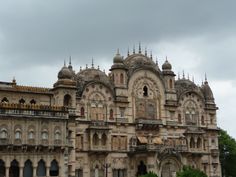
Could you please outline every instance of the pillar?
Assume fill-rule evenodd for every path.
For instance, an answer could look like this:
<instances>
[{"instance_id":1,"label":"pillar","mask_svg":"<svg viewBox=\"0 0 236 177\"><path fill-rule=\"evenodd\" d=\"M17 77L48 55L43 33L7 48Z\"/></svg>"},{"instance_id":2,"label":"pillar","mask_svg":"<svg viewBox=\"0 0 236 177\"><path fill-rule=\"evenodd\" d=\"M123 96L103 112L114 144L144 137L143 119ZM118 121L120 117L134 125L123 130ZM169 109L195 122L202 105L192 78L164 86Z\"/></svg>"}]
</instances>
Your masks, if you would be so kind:
<instances>
[{"instance_id":1,"label":"pillar","mask_svg":"<svg viewBox=\"0 0 236 177\"><path fill-rule=\"evenodd\" d=\"M5 167L6 171L4 172L6 173L5 176L8 177L9 177L9 168L11 167Z\"/></svg>"},{"instance_id":2,"label":"pillar","mask_svg":"<svg viewBox=\"0 0 236 177\"><path fill-rule=\"evenodd\" d=\"M46 176L49 177L50 176L50 172L49 174L50 170L50 166L46 166Z\"/></svg>"},{"instance_id":3,"label":"pillar","mask_svg":"<svg viewBox=\"0 0 236 177\"><path fill-rule=\"evenodd\" d=\"M37 176L36 172L37 174L37 166L33 166L33 177L36 177Z\"/></svg>"},{"instance_id":4,"label":"pillar","mask_svg":"<svg viewBox=\"0 0 236 177\"><path fill-rule=\"evenodd\" d=\"M20 166L19 169L19 177L23 177L23 168L25 167Z\"/></svg>"}]
</instances>

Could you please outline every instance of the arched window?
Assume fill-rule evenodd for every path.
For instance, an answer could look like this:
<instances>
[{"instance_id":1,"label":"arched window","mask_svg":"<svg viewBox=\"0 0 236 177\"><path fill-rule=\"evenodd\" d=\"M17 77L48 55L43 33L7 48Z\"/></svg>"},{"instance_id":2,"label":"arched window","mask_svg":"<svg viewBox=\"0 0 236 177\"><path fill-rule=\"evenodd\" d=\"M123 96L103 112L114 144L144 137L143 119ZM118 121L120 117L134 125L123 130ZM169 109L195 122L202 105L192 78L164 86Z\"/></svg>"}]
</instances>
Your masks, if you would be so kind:
<instances>
[{"instance_id":1,"label":"arched window","mask_svg":"<svg viewBox=\"0 0 236 177\"><path fill-rule=\"evenodd\" d=\"M8 103L9 102L7 98L5 97L4 97L1 102L4 103Z\"/></svg>"},{"instance_id":2,"label":"arched window","mask_svg":"<svg viewBox=\"0 0 236 177\"><path fill-rule=\"evenodd\" d=\"M12 177L19 177L19 165L18 161L14 160L11 162L11 165L9 171L9 176Z\"/></svg>"},{"instance_id":3,"label":"arched window","mask_svg":"<svg viewBox=\"0 0 236 177\"><path fill-rule=\"evenodd\" d=\"M7 131L4 127L3 129L2 127L0 137L2 139L7 139L8 133L7 135Z\"/></svg>"},{"instance_id":4,"label":"arched window","mask_svg":"<svg viewBox=\"0 0 236 177\"><path fill-rule=\"evenodd\" d=\"M36 104L36 102L33 98L30 102L30 104Z\"/></svg>"},{"instance_id":5,"label":"arched window","mask_svg":"<svg viewBox=\"0 0 236 177\"><path fill-rule=\"evenodd\" d=\"M194 139L195 138L191 137L190 142L190 148L195 148L195 144Z\"/></svg>"},{"instance_id":6,"label":"arched window","mask_svg":"<svg viewBox=\"0 0 236 177\"><path fill-rule=\"evenodd\" d=\"M6 172L5 165L5 164L3 160L0 160L0 176L3 177L5 176L5 170Z\"/></svg>"},{"instance_id":7,"label":"arched window","mask_svg":"<svg viewBox=\"0 0 236 177\"><path fill-rule=\"evenodd\" d=\"M50 170L50 176L58 176L59 174L59 169L58 162L55 160L54 159L51 163Z\"/></svg>"},{"instance_id":8,"label":"arched window","mask_svg":"<svg viewBox=\"0 0 236 177\"><path fill-rule=\"evenodd\" d=\"M202 144L202 142L200 137L198 137L197 142L197 148L201 148Z\"/></svg>"},{"instance_id":9,"label":"arched window","mask_svg":"<svg viewBox=\"0 0 236 177\"><path fill-rule=\"evenodd\" d=\"M72 99L70 95L68 94L67 93L64 97L64 100L63 105L67 107L71 107L72 105Z\"/></svg>"},{"instance_id":10,"label":"arched window","mask_svg":"<svg viewBox=\"0 0 236 177\"><path fill-rule=\"evenodd\" d=\"M148 90L147 86L144 86L143 89L143 96L148 96Z\"/></svg>"},{"instance_id":11,"label":"arched window","mask_svg":"<svg viewBox=\"0 0 236 177\"><path fill-rule=\"evenodd\" d=\"M23 177L33 177L33 171L32 162L29 160L28 159L25 163L23 170Z\"/></svg>"},{"instance_id":12,"label":"arched window","mask_svg":"<svg viewBox=\"0 0 236 177\"><path fill-rule=\"evenodd\" d=\"M202 115L201 120L201 124L204 125L205 125L204 115L203 117Z\"/></svg>"},{"instance_id":13,"label":"arched window","mask_svg":"<svg viewBox=\"0 0 236 177\"><path fill-rule=\"evenodd\" d=\"M28 139L34 139L34 131L32 130L30 130L28 134Z\"/></svg>"},{"instance_id":14,"label":"arched window","mask_svg":"<svg viewBox=\"0 0 236 177\"><path fill-rule=\"evenodd\" d=\"M40 135L43 137L40 137L44 140L47 140L48 138L48 131L47 130L43 130L42 134Z\"/></svg>"},{"instance_id":15,"label":"arched window","mask_svg":"<svg viewBox=\"0 0 236 177\"><path fill-rule=\"evenodd\" d=\"M105 134L103 134L102 137L102 145L105 146L106 144L106 142L107 138Z\"/></svg>"},{"instance_id":16,"label":"arched window","mask_svg":"<svg viewBox=\"0 0 236 177\"><path fill-rule=\"evenodd\" d=\"M38 163L37 170L37 174L35 175L40 176L46 176L46 169L45 162L41 159Z\"/></svg>"},{"instance_id":17,"label":"arched window","mask_svg":"<svg viewBox=\"0 0 236 177\"><path fill-rule=\"evenodd\" d=\"M19 129L18 128L15 132L15 139L21 139L21 130Z\"/></svg>"},{"instance_id":18,"label":"arched window","mask_svg":"<svg viewBox=\"0 0 236 177\"><path fill-rule=\"evenodd\" d=\"M56 130L55 133L55 140L59 140L61 137L60 136L61 134L59 130Z\"/></svg>"},{"instance_id":19,"label":"arched window","mask_svg":"<svg viewBox=\"0 0 236 177\"><path fill-rule=\"evenodd\" d=\"M84 107L81 107L80 113L83 118L84 116Z\"/></svg>"},{"instance_id":20,"label":"arched window","mask_svg":"<svg viewBox=\"0 0 236 177\"><path fill-rule=\"evenodd\" d=\"M22 97L19 101L20 104L25 104L25 101Z\"/></svg>"},{"instance_id":21,"label":"arched window","mask_svg":"<svg viewBox=\"0 0 236 177\"><path fill-rule=\"evenodd\" d=\"M122 72L120 75L120 84L124 84L124 76Z\"/></svg>"},{"instance_id":22,"label":"arched window","mask_svg":"<svg viewBox=\"0 0 236 177\"><path fill-rule=\"evenodd\" d=\"M181 114L178 114L178 122L181 123L182 122L181 118Z\"/></svg>"},{"instance_id":23,"label":"arched window","mask_svg":"<svg viewBox=\"0 0 236 177\"><path fill-rule=\"evenodd\" d=\"M194 102L190 101L187 105L185 111L185 120L187 125L197 125L198 117L198 115L196 107L194 104Z\"/></svg>"},{"instance_id":24,"label":"arched window","mask_svg":"<svg viewBox=\"0 0 236 177\"><path fill-rule=\"evenodd\" d=\"M93 145L97 146L98 144L99 146L99 138L97 134L95 133L93 137Z\"/></svg>"},{"instance_id":25,"label":"arched window","mask_svg":"<svg viewBox=\"0 0 236 177\"><path fill-rule=\"evenodd\" d=\"M169 88L172 89L173 87L173 82L171 78L169 81Z\"/></svg>"},{"instance_id":26,"label":"arched window","mask_svg":"<svg viewBox=\"0 0 236 177\"><path fill-rule=\"evenodd\" d=\"M110 113L109 117L110 119L114 119L113 113L113 109L110 109Z\"/></svg>"}]
</instances>

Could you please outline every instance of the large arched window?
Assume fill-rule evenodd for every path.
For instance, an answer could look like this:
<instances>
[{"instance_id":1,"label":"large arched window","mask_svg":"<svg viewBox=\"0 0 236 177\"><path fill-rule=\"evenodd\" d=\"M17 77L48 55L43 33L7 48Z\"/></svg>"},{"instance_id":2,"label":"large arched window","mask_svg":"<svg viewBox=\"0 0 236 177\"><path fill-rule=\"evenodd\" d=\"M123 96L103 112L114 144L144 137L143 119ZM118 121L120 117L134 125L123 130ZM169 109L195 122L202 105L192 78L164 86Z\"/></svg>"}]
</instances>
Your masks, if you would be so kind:
<instances>
[{"instance_id":1,"label":"large arched window","mask_svg":"<svg viewBox=\"0 0 236 177\"><path fill-rule=\"evenodd\" d=\"M37 171L37 176L46 176L46 168L45 163L42 159L38 162Z\"/></svg>"},{"instance_id":2,"label":"large arched window","mask_svg":"<svg viewBox=\"0 0 236 177\"><path fill-rule=\"evenodd\" d=\"M33 177L33 171L32 162L29 160L28 159L25 163L23 170L23 177Z\"/></svg>"},{"instance_id":3,"label":"large arched window","mask_svg":"<svg viewBox=\"0 0 236 177\"><path fill-rule=\"evenodd\" d=\"M18 161L14 160L11 162L11 165L9 171L9 176L12 177L19 177L19 165Z\"/></svg>"},{"instance_id":4,"label":"large arched window","mask_svg":"<svg viewBox=\"0 0 236 177\"><path fill-rule=\"evenodd\" d=\"M61 136L61 134L59 130L57 130L56 129L55 133L54 137L55 135L55 140L60 140Z\"/></svg>"},{"instance_id":5,"label":"large arched window","mask_svg":"<svg viewBox=\"0 0 236 177\"><path fill-rule=\"evenodd\" d=\"M63 105L66 107L71 107L72 105L72 99L70 95L68 94L67 93L64 97Z\"/></svg>"},{"instance_id":6,"label":"large arched window","mask_svg":"<svg viewBox=\"0 0 236 177\"><path fill-rule=\"evenodd\" d=\"M42 140L47 140L48 138L48 132L45 128L42 132L41 136Z\"/></svg>"},{"instance_id":7,"label":"large arched window","mask_svg":"<svg viewBox=\"0 0 236 177\"><path fill-rule=\"evenodd\" d=\"M197 125L198 117L197 109L193 101L189 101L187 104L187 106L185 108L185 120L187 125Z\"/></svg>"},{"instance_id":8,"label":"large arched window","mask_svg":"<svg viewBox=\"0 0 236 177\"><path fill-rule=\"evenodd\" d=\"M21 130L19 129L18 128L15 132L15 139L21 139Z\"/></svg>"},{"instance_id":9,"label":"large arched window","mask_svg":"<svg viewBox=\"0 0 236 177\"><path fill-rule=\"evenodd\" d=\"M55 160L54 159L51 163L50 170L50 176L58 176L59 174L59 169L58 162Z\"/></svg>"}]
</instances>

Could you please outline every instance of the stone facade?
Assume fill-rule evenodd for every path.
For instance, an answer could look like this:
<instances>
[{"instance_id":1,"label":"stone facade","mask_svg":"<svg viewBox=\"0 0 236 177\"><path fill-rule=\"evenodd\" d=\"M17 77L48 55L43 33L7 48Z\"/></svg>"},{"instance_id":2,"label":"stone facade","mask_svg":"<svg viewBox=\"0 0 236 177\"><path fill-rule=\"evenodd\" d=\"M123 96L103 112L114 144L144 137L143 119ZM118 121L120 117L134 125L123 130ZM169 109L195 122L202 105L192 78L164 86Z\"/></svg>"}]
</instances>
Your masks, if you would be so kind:
<instances>
[{"instance_id":1,"label":"stone facade","mask_svg":"<svg viewBox=\"0 0 236 177\"><path fill-rule=\"evenodd\" d=\"M140 51L123 58L118 52L113 61L109 75L93 66L82 69L77 73L73 70L71 63L62 67L58 74L58 79L52 88L40 88L17 85L15 79L11 82L0 82L0 177L34 177L38 176L105 177L135 177L148 171L153 171L162 177L174 177L183 165L188 165L206 172L209 177L220 177L221 172L219 160L218 139L218 129L216 123L216 107L213 95L207 80L200 86L186 78L176 79L170 63L166 60L161 69L152 60L152 56L148 56Z\"/></svg>"}]
</instances>

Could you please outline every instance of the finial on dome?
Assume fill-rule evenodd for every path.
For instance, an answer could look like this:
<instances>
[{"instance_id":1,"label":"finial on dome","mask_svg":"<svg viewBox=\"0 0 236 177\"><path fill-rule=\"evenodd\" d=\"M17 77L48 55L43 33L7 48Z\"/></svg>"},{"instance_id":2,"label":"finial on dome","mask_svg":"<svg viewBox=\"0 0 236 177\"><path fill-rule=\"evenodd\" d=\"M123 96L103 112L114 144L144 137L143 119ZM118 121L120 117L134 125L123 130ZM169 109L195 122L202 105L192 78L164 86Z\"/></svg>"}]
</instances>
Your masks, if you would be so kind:
<instances>
[{"instance_id":1,"label":"finial on dome","mask_svg":"<svg viewBox=\"0 0 236 177\"><path fill-rule=\"evenodd\" d=\"M166 61L168 61L167 55L166 57Z\"/></svg>"},{"instance_id":2,"label":"finial on dome","mask_svg":"<svg viewBox=\"0 0 236 177\"><path fill-rule=\"evenodd\" d=\"M139 42L139 54L141 54L141 42Z\"/></svg>"},{"instance_id":3,"label":"finial on dome","mask_svg":"<svg viewBox=\"0 0 236 177\"><path fill-rule=\"evenodd\" d=\"M187 79L190 80L189 76L189 72L187 75Z\"/></svg>"},{"instance_id":4,"label":"finial on dome","mask_svg":"<svg viewBox=\"0 0 236 177\"><path fill-rule=\"evenodd\" d=\"M147 56L147 48L145 46L145 56Z\"/></svg>"},{"instance_id":5,"label":"finial on dome","mask_svg":"<svg viewBox=\"0 0 236 177\"><path fill-rule=\"evenodd\" d=\"M99 64L97 69L100 70Z\"/></svg>"},{"instance_id":6,"label":"finial on dome","mask_svg":"<svg viewBox=\"0 0 236 177\"><path fill-rule=\"evenodd\" d=\"M69 64L68 68L72 70L72 69L71 56L69 58Z\"/></svg>"},{"instance_id":7,"label":"finial on dome","mask_svg":"<svg viewBox=\"0 0 236 177\"><path fill-rule=\"evenodd\" d=\"M133 45L133 54L135 54L135 45Z\"/></svg>"},{"instance_id":8,"label":"finial on dome","mask_svg":"<svg viewBox=\"0 0 236 177\"><path fill-rule=\"evenodd\" d=\"M156 64L158 67L158 58L156 56Z\"/></svg>"},{"instance_id":9,"label":"finial on dome","mask_svg":"<svg viewBox=\"0 0 236 177\"><path fill-rule=\"evenodd\" d=\"M82 71L82 67L80 65L80 71Z\"/></svg>"},{"instance_id":10,"label":"finial on dome","mask_svg":"<svg viewBox=\"0 0 236 177\"><path fill-rule=\"evenodd\" d=\"M152 51L150 51L150 58L153 59L152 55Z\"/></svg>"},{"instance_id":11,"label":"finial on dome","mask_svg":"<svg viewBox=\"0 0 236 177\"><path fill-rule=\"evenodd\" d=\"M117 49L117 55L119 55L120 54L119 49L118 47Z\"/></svg>"},{"instance_id":12,"label":"finial on dome","mask_svg":"<svg viewBox=\"0 0 236 177\"><path fill-rule=\"evenodd\" d=\"M15 85L16 81L15 76L13 76L12 84L13 82Z\"/></svg>"},{"instance_id":13,"label":"finial on dome","mask_svg":"<svg viewBox=\"0 0 236 177\"><path fill-rule=\"evenodd\" d=\"M183 79L185 79L185 73L183 69Z\"/></svg>"},{"instance_id":14,"label":"finial on dome","mask_svg":"<svg viewBox=\"0 0 236 177\"><path fill-rule=\"evenodd\" d=\"M86 64L86 69L88 69L88 64Z\"/></svg>"},{"instance_id":15,"label":"finial on dome","mask_svg":"<svg viewBox=\"0 0 236 177\"><path fill-rule=\"evenodd\" d=\"M129 48L128 46L127 55L128 57L130 55Z\"/></svg>"},{"instance_id":16,"label":"finial on dome","mask_svg":"<svg viewBox=\"0 0 236 177\"><path fill-rule=\"evenodd\" d=\"M205 72L205 82L207 82L207 74Z\"/></svg>"},{"instance_id":17,"label":"finial on dome","mask_svg":"<svg viewBox=\"0 0 236 177\"><path fill-rule=\"evenodd\" d=\"M180 80L180 73L178 71L178 80Z\"/></svg>"},{"instance_id":18,"label":"finial on dome","mask_svg":"<svg viewBox=\"0 0 236 177\"><path fill-rule=\"evenodd\" d=\"M194 76L192 76L192 82L195 83L194 78Z\"/></svg>"},{"instance_id":19,"label":"finial on dome","mask_svg":"<svg viewBox=\"0 0 236 177\"><path fill-rule=\"evenodd\" d=\"M94 69L94 60L92 56L92 69Z\"/></svg>"},{"instance_id":20,"label":"finial on dome","mask_svg":"<svg viewBox=\"0 0 236 177\"><path fill-rule=\"evenodd\" d=\"M64 59L64 67L66 67L66 61Z\"/></svg>"}]
</instances>

